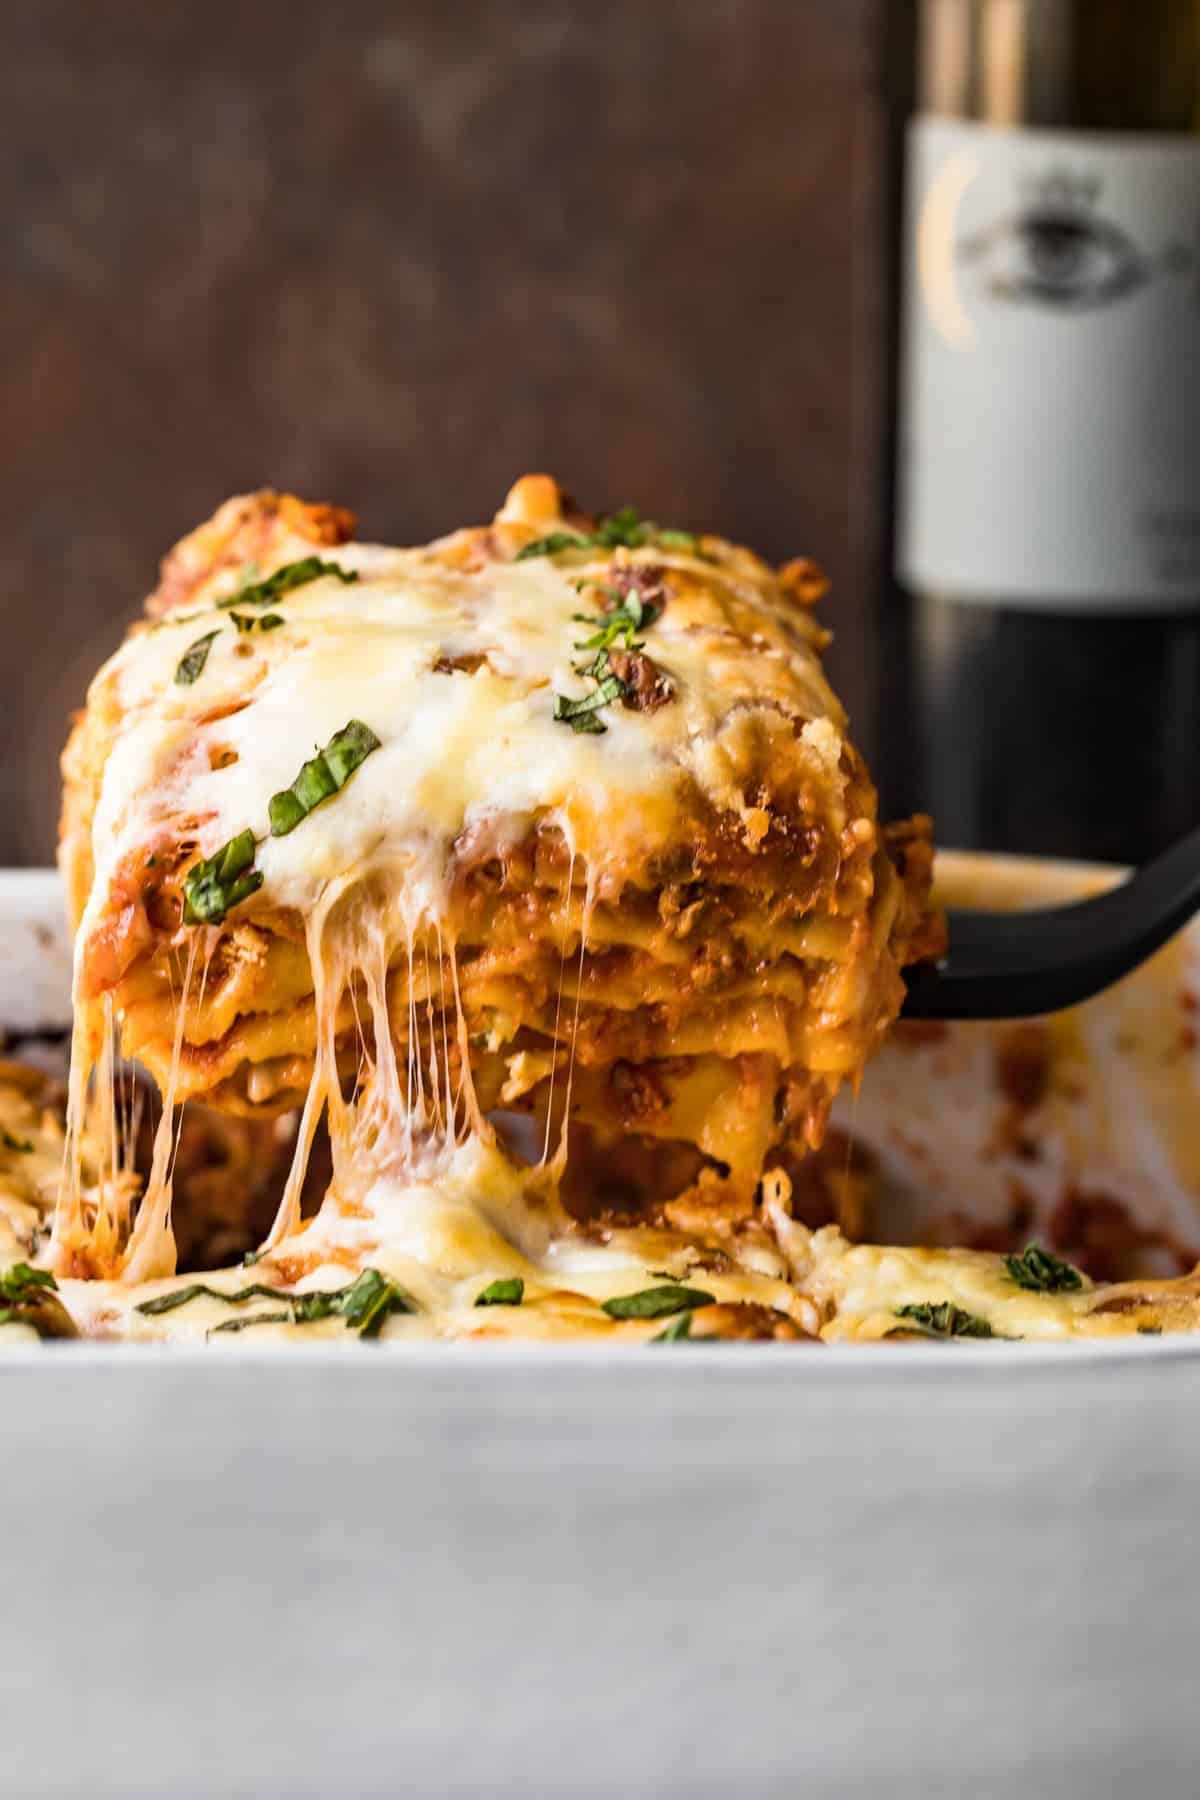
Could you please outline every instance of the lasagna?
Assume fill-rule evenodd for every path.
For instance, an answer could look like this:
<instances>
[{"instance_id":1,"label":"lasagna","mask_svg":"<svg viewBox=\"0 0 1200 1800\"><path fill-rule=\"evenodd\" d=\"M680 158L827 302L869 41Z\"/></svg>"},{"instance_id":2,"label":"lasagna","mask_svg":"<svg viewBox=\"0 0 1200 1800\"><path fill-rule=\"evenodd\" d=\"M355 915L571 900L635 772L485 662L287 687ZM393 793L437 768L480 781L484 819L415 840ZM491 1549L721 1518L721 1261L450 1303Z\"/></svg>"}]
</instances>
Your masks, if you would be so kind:
<instances>
[{"instance_id":1,"label":"lasagna","mask_svg":"<svg viewBox=\"0 0 1200 1800\"><path fill-rule=\"evenodd\" d=\"M853 1241L862 1226L851 1177L823 1182L832 1207L812 1210L813 1162L837 1094L857 1082L901 1007L905 965L941 948L928 819L881 826L873 786L822 669L821 574L805 560L774 571L745 548L622 512L587 515L547 476L519 480L492 522L404 551L358 542L350 514L267 492L232 500L169 553L143 619L96 678L65 752L61 861L75 930L75 1032L62 1120L47 1113L40 1129L62 1137L60 1180L19 1147L8 1159L36 1190L4 1207L18 1220L0 1312L24 1330L221 1342L304 1337L616 1339L1057 1336L1151 1328L1166 1303L1147 1290L1103 1313L1089 1277L1034 1246L1021 1257L889 1250ZM157 1125L138 1142L128 1103L130 1065L147 1071L160 1097ZM186 1145L199 1117L219 1173Z\"/></svg>"},{"instance_id":2,"label":"lasagna","mask_svg":"<svg viewBox=\"0 0 1200 1800\"><path fill-rule=\"evenodd\" d=\"M330 1118L337 1193L352 1206L374 1179L435 1161L468 1135L491 1142L497 1112L531 1119L545 1215L620 1214L720 1236L753 1222L763 1172L817 1144L838 1086L855 1078L901 1004L903 964L933 942L928 822L881 831L873 788L822 670L812 605L824 584L807 562L776 571L722 540L648 525L629 512L596 519L578 512L549 478L519 481L492 523L407 552L354 543L347 515L266 494L231 502L168 557L145 622L98 676L66 754L63 864L77 927L76 1097L118 1052L151 1070L171 1108L194 1099L250 1117L303 1109L297 1170L318 1117ZM65 1265L101 1274L160 1272L172 1257L165 1181L156 1178L135 1223L127 1208L60 1207L55 1246ZM299 1223L292 1183L272 1241Z\"/></svg>"}]
</instances>

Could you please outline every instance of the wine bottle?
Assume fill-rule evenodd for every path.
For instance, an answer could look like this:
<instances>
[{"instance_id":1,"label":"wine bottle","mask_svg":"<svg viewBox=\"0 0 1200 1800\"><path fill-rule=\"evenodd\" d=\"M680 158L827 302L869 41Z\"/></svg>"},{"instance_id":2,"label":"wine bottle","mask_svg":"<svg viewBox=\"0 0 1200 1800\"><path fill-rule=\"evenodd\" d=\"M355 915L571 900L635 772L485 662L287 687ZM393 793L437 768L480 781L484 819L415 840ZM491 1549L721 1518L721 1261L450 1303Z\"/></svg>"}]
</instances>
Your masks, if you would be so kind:
<instances>
[{"instance_id":1,"label":"wine bottle","mask_svg":"<svg viewBox=\"0 0 1200 1800\"><path fill-rule=\"evenodd\" d=\"M940 842L996 849L1139 861L1200 822L1200 0L910 0L894 14L903 59L892 93L910 96L901 227L894 461L893 617L886 636L897 672L910 668L907 696L887 696L917 736L916 766L901 798L934 812Z\"/></svg>"}]
</instances>

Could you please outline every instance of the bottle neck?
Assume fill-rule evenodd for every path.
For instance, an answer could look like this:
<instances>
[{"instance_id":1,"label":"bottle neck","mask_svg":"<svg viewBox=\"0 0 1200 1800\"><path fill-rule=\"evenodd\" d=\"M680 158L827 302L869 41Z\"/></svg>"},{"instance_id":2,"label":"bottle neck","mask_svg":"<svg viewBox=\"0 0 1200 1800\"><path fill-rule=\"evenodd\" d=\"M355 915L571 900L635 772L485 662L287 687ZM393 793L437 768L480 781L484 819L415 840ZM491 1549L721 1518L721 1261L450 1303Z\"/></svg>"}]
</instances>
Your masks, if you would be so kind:
<instances>
[{"instance_id":1,"label":"bottle neck","mask_svg":"<svg viewBox=\"0 0 1200 1800\"><path fill-rule=\"evenodd\" d=\"M1010 127L1024 125L1111 131L1200 132L1200 0L918 0L915 60L915 97L918 110Z\"/></svg>"}]
</instances>

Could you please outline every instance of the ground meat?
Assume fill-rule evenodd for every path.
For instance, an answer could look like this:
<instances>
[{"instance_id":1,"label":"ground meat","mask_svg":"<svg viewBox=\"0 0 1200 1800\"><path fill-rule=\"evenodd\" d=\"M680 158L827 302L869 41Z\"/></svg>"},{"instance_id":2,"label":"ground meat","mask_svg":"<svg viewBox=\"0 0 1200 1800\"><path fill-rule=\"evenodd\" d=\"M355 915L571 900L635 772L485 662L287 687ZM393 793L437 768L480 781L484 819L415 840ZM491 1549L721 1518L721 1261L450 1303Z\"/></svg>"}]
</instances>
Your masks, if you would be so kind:
<instances>
[{"instance_id":1,"label":"ground meat","mask_svg":"<svg viewBox=\"0 0 1200 1800\"><path fill-rule=\"evenodd\" d=\"M619 1098L622 1121L626 1128L636 1130L640 1125L658 1118L667 1108L667 1099L663 1088L646 1066L637 1066L626 1061L619 1061L613 1065L609 1079L610 1088Z\"/></svg>"},{"instance_id":2,"label":"ground meat","mask_svg":"<svg viewBox=\"0 0 1200 1800\"><path fill-rule=\"evenodd\" d=\"M617 563L610 568L605 584L621 598L605 597L605 611L613 611L624 602L626 596L634 592L645 607L653 608L655 617L661 617L667 603L667 592L662 568L652 564Z\"/></svg>"},{"instance_id":3,"label":"ground meat","mask_svg":"<svg viewBox=\"0 0 1200 1800\"><path fill-rule=\"evenodd\" d=\"M441 654L432 665L434 672L449 674L455 672L475 673L482 667L487 665L487 656L481 653L466 653L453 656Z\"/></svg>"},{"instance_id":4,"label":"ground meat","mask_svg":"<svg viewBox=\"0 0 1200 1800\"><path fill-rule=\"evenodd\" d=\"M632 651L609 651L607 669L624 683L623 704L629 709L641 712L652 712L673 699L675 691L673 683L661 668L642 652Z\"/></svg>"}]
</instances>

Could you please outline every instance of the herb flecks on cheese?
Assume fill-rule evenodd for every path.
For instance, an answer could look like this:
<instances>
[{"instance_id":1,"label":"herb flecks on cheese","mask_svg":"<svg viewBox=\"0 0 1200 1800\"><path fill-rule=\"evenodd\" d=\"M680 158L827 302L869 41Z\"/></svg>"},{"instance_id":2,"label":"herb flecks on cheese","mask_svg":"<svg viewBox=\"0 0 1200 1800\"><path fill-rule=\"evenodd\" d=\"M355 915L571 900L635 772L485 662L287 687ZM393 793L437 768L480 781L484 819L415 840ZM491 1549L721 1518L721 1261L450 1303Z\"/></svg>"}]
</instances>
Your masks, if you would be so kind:
<instances>
[{"instance_id":1,"label":"herb flecks on cheese","mask_svg":"<svg viewBox=\"0 0 1200 1800\"><path fill-rule=\"evenodd\" d=\"M337 793L372 752L382 747L380 740L371 729L360 720L353 719L305 764L289 788L273 795L269 804L270 829L273 837L286 836L302 823L317 806Z\"/></svg>"},{"instance_id":2,"label":"herb flecks on cheese","mask_svg":"<svg viewBox=\"0 0 1200 1800\"><path fill-rule=\"evenodd\" d=\"M344 569L337 563L310 556L284 565L267 578L243 586L235 593L217 602L221 609L268 606L293 590L326 576L333 577L344 584L355 583L359 578L357 571Z\"/></svg>"},{"instance_id":3,"label":"herb flecks on cheese","mask_svg":"<svg viewBox=\"0 0 1200 1800\"><path fill-rule=\"evenodd\" d=\"M1005 1265L1010 1276L1018 1286L1029 1291L1049 1293L1079 1290L1084 1286L1084 1279L1079 1270L1035 1244L1030 1244L1020 1256L1012 1255L1005 1256Z\"/></svg>"},{"instance_id":4,"label":"herb flecks on cheese","mask_svg":"<svg viewBox=\"0 0 1200 1800\"><path fill-rule=\"evenodd\" d=\"M662 528L651 521L643 521L634 507L627 506L600 519L593 531L554 531L525 544L517 553L517 561L590 549L637 549L655 545L692 555L704 555L697 534L670 528Z\"/></svg>"},{"instance_id":5,"label":"herb flecks on cheese","mask_svg":"<svg viewBox=\"0 0 1200 1800\"><path fill-rule=\"evenodd\" d=\"M964 1338L989 1339L997 1335L988 1321L949 1302L934 1303L911 1303L896 1308L896 1315L910 1328L924 1335L937 1338Z\"/></svg>"},{"instance_id":6,"label":"herb flecks on cheese","mask_svg":"<svg viewBox=\"0 0 1200 1800\"><path fill-rule=\"evenodd\" d=\"M665 1284L606 1300L602 1309L615 1319L654 1319L692 1310L715 1303L715 1296L705 1291L677 1284Z\"/></svg>"},{"instance_id":7,"label":"herb flecks on cheese","mask_svg":"<svg viewBox=\"0 0 1200 1800\"><path fill-rule=\"evenodd\" d=\"M369 1268L341 1289L320 1289L297 1293L262 1283L251 1283L230 1293L203 1282L193 1282L137 1304L135 1310L148 1317L158 1317L188 1305L200 1298L208 1298L236 1308L258 1298L284 1302L284 1310L252 1315L244 1319L226 1321L214 1327L214 1331L239 1331L252 1325L279 1322L303 1324L339 1316L362 1337L377 1336L388 1314L413 1311L411 1298L377 1271Z\"/></svg>"},{"instance_id":8,"label":"herb flecks on cheese","mask_svg":"<svg viewBox=\"0 0 1200 1800\"><path fill-rule=\"evenodd\" d=\"M32 1328L39 1336L49 1338L70 1338L79 1335L75 1324L59 1296L57 1282L50 1272L19 1262L0 1275L0 1326L17 1325Z\"/></svg>"},{"instance_id":9,"label":"herb flecks on cheese","mask_svg":"<svg viewBox=\"0 0 1200 1800\"><path fill-rule=\"evenodd\" d=\"M475 1307L500 1306L520 1306L523 1300L525 1283L522 1277L496 1279L486 1286L477 1296L474 1303Z\"/></svg>"},{"instance_id":10,"label":"herb flecks on cheese","mask_svg":"<svg viewBox=\"0 0 1200 1800\"><path fill-rule=\"evenodd\" d=\"M584 697L571 699L556 694L553 715L556 721L570 724L575 733L603 734L608 728L597 716L601 709L625 694L625 684L616 676L608 675L599 681L598 686Z\"/></svg>"},{"instance_id":11,"label":"herb flecks on cheese","mask_svg":"<svg viewBox=\"0 0 1200 1800\"><path fill-rule=\"evenodd\" d=\"M174 680L177 685L189 686L195 683L204 670L212 644L220 634L218 630L212 630L195 640L185 652L175 669Z\"/></svg>"},{"instance_id":12,"label":"herb flecks on cheese","mask_svg":"<svg viewBox=\"0 0 1200 1800\"><path fill-rule=\"evenodd\" d=\"M262 872L253 868L256 846L253 832L246 828L210 857L195 864L184 879L184 923L190 925L219 925L231 909L259 890L265 880Z\"/></svg>"}]
</instances>

